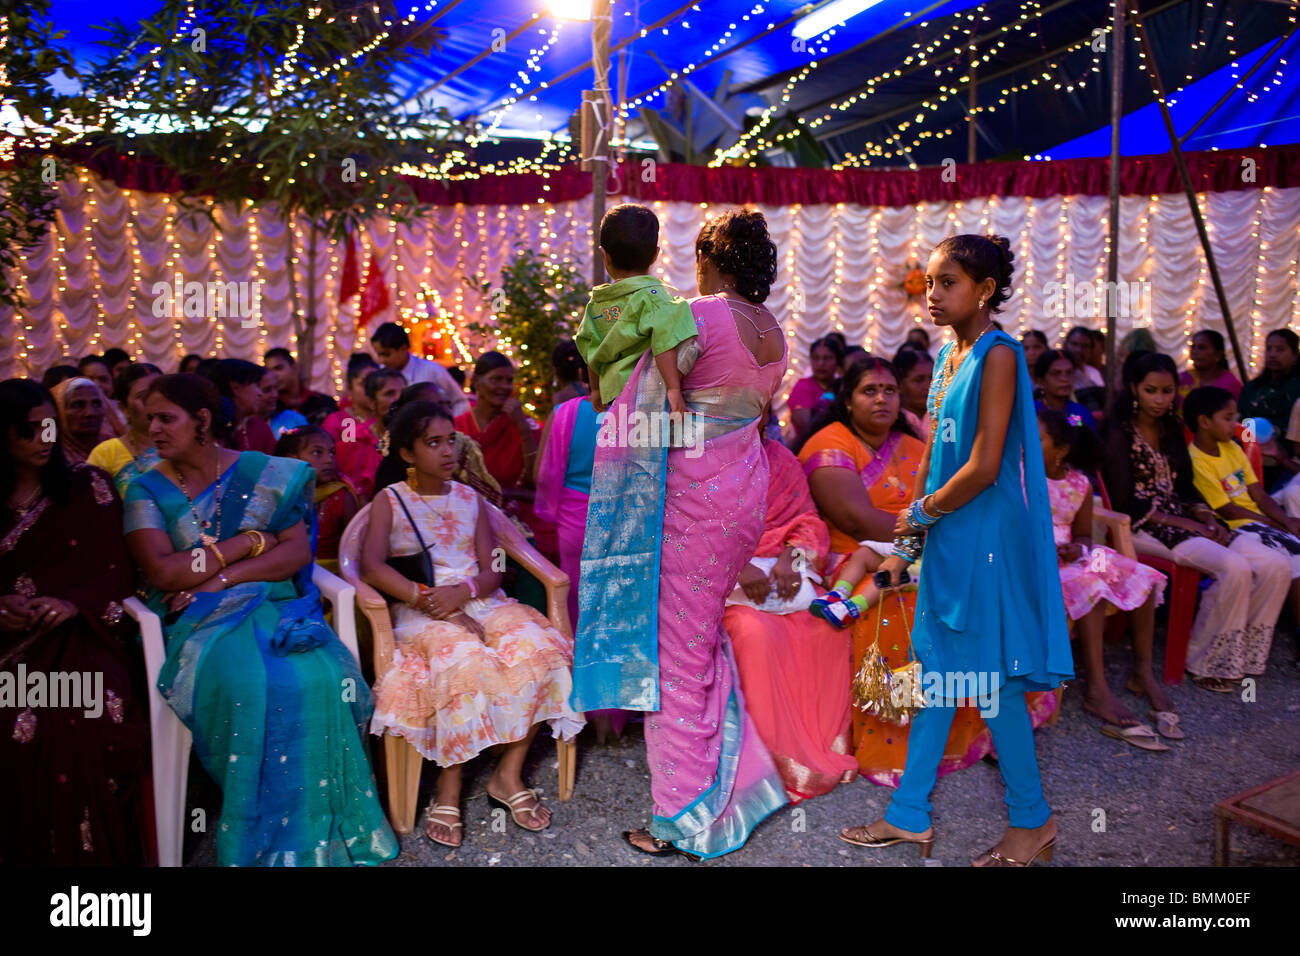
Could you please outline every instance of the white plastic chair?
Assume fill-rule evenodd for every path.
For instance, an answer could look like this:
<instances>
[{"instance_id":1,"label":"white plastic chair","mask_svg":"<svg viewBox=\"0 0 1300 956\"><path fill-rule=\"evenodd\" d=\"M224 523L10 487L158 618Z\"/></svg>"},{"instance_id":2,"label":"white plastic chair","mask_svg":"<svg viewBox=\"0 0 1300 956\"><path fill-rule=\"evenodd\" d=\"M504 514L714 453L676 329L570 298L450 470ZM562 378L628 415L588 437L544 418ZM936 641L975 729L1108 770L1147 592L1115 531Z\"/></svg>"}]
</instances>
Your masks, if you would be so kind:
<instances>
[{"instance_id":1,"label":"white plastic chair","mask_svg":"<svg viewBox=\"0 0 1300 956\"><path fill-rule=\"evenodd\" d=\"M159 866L166 867L181 867L184 842L185 802L192 735L159 692L157 681L166 656L161 621L137 596L124 601L125 610L140 624L148 685L156 833ZM313 582L334 609L334 629L341 641L359 662L355 616L355 588L316 563L313 567Z\"/></svg>"}]
</instances>

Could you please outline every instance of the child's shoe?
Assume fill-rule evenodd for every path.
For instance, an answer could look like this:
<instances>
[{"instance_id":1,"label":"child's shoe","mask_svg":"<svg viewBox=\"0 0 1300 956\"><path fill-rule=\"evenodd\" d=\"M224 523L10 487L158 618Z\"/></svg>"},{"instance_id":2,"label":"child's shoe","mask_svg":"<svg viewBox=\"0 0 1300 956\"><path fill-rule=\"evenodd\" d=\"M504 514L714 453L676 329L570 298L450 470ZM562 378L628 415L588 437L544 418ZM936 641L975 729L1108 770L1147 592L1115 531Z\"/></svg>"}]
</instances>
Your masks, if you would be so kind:
<instances>
[{"instance_id":1,"label":"child's shoe","mask_svg":"<svg viewBox=\"0 0 1300 956\"><path fill-rule=\"evenodd\" d=\"M842 629L848 626L861 615L857 606L848 600L848 596L836 590L831 590L823 597L815 599L811 603L809 609L811 613L827 621L837 628Z\"/></svg>"}]
</instances>

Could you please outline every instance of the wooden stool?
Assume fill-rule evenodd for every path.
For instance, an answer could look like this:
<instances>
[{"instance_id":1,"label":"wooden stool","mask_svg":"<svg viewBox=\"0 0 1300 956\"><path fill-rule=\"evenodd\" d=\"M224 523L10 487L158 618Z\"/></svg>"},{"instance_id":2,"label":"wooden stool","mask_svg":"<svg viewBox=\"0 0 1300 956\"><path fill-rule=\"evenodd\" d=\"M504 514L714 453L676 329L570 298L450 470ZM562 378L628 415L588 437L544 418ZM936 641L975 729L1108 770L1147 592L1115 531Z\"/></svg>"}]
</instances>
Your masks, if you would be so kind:
<instances>
[{"instance_id":1,"label":"wooden stool","mask_svg":"<svg viewBox=\"0 0 1300 956\"><path fill-rule=\"evenodd\" d=\"M1215 806L1215 839L1214 866L1230 866L1230 826L1234 821L1253 827L1292 845L1300 846L1300 770L1219 802Z\"/></svg>"}]
</instances>

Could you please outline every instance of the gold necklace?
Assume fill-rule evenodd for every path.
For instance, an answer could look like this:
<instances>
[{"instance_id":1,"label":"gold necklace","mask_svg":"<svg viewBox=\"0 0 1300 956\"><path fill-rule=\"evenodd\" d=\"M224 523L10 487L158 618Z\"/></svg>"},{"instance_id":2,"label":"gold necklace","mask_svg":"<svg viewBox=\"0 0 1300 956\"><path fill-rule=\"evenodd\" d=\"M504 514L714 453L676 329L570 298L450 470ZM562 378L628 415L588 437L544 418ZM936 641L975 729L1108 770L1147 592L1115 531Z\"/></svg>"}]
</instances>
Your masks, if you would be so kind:
<instances>
[{"instance_id":1,"label":"gold necklace","mask_svg":"<svg viewBox=\"0 0 1300 956\"><path fill-rule=\"evenodd\" d=\"M933 422L937 424L947 390L958 369L966 357L979 341L994 325L991 320L973 341L962 356L961 362L954 363L954 357L956 353L955 342L953 349L949 351L939 378L934 387L934 400L930 409ZM932 424L932 441L936 441L940 430Z\"/></svg>"},{"instance_id":2,"label":"gold necklace","mask_svg":"<svg viewBox=\"0 0 1300 956\"><path fill-rule=\"evenodd\" d=\"M180 469L173 463L172 467L176 474L179 488L188 501L191 513L200 532L200 540L204 546L211 546L217 543L219 538L210 532L213 525L212 521L201 521L195 507L194 500L190 495ZM218 452L214 478L215 510L215 526L219 535L221 527L221 516L222 494L219 482L220 476L220 452Z\"/></svg>"},{"instance_id":3,"label":"gold necklace","mask_svg":"<svg viewBox=\"0 0 1300 956\"><path fill-rule=\"evenodd\" d=\"M10 507L18 518L21 519L31 512L41 498L43 493L43 488L38 484L31 495L24 501L20 503L15 502L12 496L9 500Z\"/></svg>"}]
</instances>

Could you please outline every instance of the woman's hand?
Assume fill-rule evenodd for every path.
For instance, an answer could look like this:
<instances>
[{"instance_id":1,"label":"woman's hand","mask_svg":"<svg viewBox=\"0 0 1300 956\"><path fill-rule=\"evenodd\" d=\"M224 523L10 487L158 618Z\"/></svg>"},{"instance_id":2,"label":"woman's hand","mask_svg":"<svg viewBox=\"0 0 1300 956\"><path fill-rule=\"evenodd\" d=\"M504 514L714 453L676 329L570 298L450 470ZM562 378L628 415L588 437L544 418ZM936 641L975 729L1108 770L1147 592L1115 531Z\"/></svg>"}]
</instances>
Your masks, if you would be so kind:
<instances>
[{"instance_id":1,"label":"woman's hand","mask_svg":"<svg viewBox=\"0 0 1300 956\"><path fill-rule=\"evenodd\" d=\"M1230 546L1232 539L1232 533L1220 523L1214 520L1210 520L1205 523L1203 532L1204 536L1217 543L1225 547Z\"/></svg>"},{"instance_id":2,"label":"woman's hand","mask_svg":"<svg viewBox=\"0 0 1300 956\"><path fill-rule=\"evenodd\" d=\"M766 599L771 589L771 582L767 574L753 564L747 564L740 573L738 583L750 601L757 605L762 604Z\"/></svg>"},{"instance_id":3,"label":"woman's hand","mask_svg":"<svg viewBox=\"0 0 1300 956\"><path fill-rule=\"evenodd\" d=\"M918 529L915 528L909 523L908 516L911 506L910 502L903 510L898 513L894 527L893 533L895 537L907 536L917 533Z\"/></svg>"},{"instance_id":4,"label":"woman's hand","mask_svg":"<svg viewBox=\"0 0 1300 956\"><path fill-rule=\"evenodd\" d=\"M30 600L28 622L37 635L43 634L76 616L79 612L77 607L70 602L50 597L38 597Z\"/></svg>"},{"instance_id":5,"label":"woman's hand","mask_svg":"<svg viewBox=\"0 0 1300 956\"><path fill-rule=\"evenodd\" d=\"M531 429L531 423L517 397L512 396L502 405L502 410L519 430L525 434L529 434Z\"/></svg>"},{"instance_id":6,"label":"woman's hand","mask_svg":"<svg viewBox=\"0 0 1300 956\"><path fill-rule=\"evenodd\" d=\"M771 580L779 599L783 601L790 601L797 595L802 585L802 575L795 569L793 549L786 547L780 554L771 574Z\"/></svg>"},{"instance_id":7,"label":"woman's hand","mask_svg":"<svg viewBox=\"0 0 1300 956\"><path fill-rule=\"evenodd\" d=\"M439 586L425 590L416 604L417 609L436 619L446 619L457 613L469 597L469 587L463 584Z\"/></svg>"},{"instance_id":8,"label":"woman's hand","mask_svg":"<svg viewBox=\"0 0 1300 956\"><path fill-rule=\"evenodd\" d=\"M31 609L29 600L20 594L0 596L0 632L8 632L12 633L24 631L28 628L29 624Z\"/></svg>"},{"instance_id":9,"label":"woman's hand","mask_svg":"<svg viewBox=\"0 0 1300 956\"><path fill-rule=\"evenodd\" d=\"M887 570L891 584L890 588L882 589L882 593L886 591L890 591L902 585L895 583L899 581L901 574L908 566L907 562L903 559L893 555L882 561L876 573Z\"/></svg>"}]
</instances>

